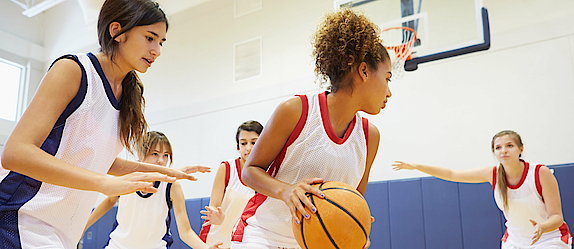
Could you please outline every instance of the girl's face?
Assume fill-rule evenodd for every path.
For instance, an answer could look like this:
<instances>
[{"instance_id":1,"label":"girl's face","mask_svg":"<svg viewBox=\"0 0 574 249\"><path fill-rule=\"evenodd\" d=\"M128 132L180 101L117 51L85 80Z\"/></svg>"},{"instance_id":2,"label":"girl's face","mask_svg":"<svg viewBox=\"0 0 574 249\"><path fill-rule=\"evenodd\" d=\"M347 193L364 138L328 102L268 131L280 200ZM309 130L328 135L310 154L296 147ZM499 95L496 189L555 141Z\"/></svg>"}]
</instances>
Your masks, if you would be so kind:
<instances>
[{"instance_id":1,"label":"girl's face","mask_svg":"<svg viewBox=\"0 0 574 249\"><path fill-rule=\"evenodd\" d=\"M159 22L154 24L143 26L137 26L116 38L119 42L119 47L118 52L123 61L130 70L135 70L144 74L147 70L161 53L160 50L163 43L166 39L166 24L163 22Z\"/></svg>"},{"instance_id":2,"label":"girl's face","mask_svg":"<svg viewBox=\"0 0 574 249\"><path fill-rule=\"evenodd\" d=\"M170 157L170 153L167 149L167 146L163 146L159 143L155 145L155 148L151 149L148 155L144 158L144 162L147 163L165 166L168 164Z\"/></svg>"},{"instance_id":3,"label":"girl's face","mask_svg":"<svg viewBox=\"0 0 574 249\"><path fill-rule=\"evenodd\" d=\"M239 136L239 148L238 150L243 160L246 161L249 155L259 136L255 131L249 131L241 130Z\"/></svg>"},{"instance_id":4,"label":"girl's face","mask_svg":"<svg viewBox=\"0 0 574 249\"><path fill-rule=\"evenodd\" d=\"M391 70L391 63L389 59L385 62L379 62L377 71L369 70L370 74L365 85L365 92L366 96L363 100L367 101L363 111L370 114L378 114L381 110L385 108L388 100L392 95L391 91L388 85L392 75Z\"/></svg>"},{"instance_id":5,"label":"girl's face","mask_svg":"<svg viewBox=\"0 0 574 249\"><path fill-rule=\"evenodd\" d=\"M495 139L494 146L494 153L498 161L504 165L509 163L513 163L519 161L520 155L524 149L518 146L514 139L509 135L505 135Z\"/></svg>"}]
</instances>

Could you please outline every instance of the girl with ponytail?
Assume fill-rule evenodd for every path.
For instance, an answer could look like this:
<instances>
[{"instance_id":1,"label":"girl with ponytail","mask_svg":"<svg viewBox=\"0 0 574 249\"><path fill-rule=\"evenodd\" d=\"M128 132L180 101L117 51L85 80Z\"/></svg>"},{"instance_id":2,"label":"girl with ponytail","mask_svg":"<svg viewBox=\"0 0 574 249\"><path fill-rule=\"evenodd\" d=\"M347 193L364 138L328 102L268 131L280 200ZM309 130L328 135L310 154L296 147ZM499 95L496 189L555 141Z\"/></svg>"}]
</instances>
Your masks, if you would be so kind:
<instances>
[{"instance_id":1,"label":"girl with ponytail","mask_svg":"<svg viewBox=\"0 0 574 249\"><path fill-rule=\"evenodd\" d=\"M394 170L417 170L448 181L470 183L476 183L489 182L493 187L494 195L497 206L502 210L507 220L506 225L507 229L502 239L501 249L542 248L550 248L565 249L572 248L572 237L563 218L559 189L556 179L550 169L541 164L529 163L520 158L523 151L523 145L520 135L513 131L505 130L496 134L493 138L491 144L492 151L499 162L499 166L489 167L489 166L466 170L457 170L440 167L417 164L413 164L397 161L392 165Z\"/></svg>"},{"instance_id":2,"label":"girl with ponytail","mask_svg":"<svg viewBox=\"0 0 574 249\"><path fill-rule=\"evenodd\" d=\"M168 27L166 15L156 2L149 0L106 0L101 9L98 22L98 37L102 53L69 54L56 59L43 79L34 97L6 143L1 157L0 180L0 243L5 248L76 248L99 192L111 196L123 195L138 191L154 193L158 190L153 187L153 181L175 182L176 178L195 180L190 174L197 171L206 172L210 169L202 166L191 166L175 169L142 162L135 162L116 157L125 146L131 152L148 127L143 116L144 103L143 86L135 72L144 73L160 55L160 49L165 40ZM119 177L106 177L108 173Z\"/></svg>"}]
</instances>

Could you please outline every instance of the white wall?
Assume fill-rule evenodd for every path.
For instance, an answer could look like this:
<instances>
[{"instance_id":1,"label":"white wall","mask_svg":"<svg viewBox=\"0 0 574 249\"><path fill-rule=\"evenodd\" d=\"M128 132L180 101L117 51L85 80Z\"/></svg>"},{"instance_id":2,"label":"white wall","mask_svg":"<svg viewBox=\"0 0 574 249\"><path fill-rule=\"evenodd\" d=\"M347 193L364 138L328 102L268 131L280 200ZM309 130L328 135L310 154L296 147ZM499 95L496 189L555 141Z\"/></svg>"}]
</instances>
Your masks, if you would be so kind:
<instances>
[{"instance_id":1,"label":"white wall","mask_svg":"<svg viewBox=\"0 0 574 249\"><path fill-rule=\"evenodd\" d=\"M511 129L521 134L525 145L523 156L526 160L549 164L574 163L574 64L574 27L568 24L574 23L574 2L569 0L524 1L519 4L511 1L483 0L489 12L492 41L491 50L419 65L418 70L390 83L393 94L386 109L377 116L368 118L381 130L381 142L370 178L374 181L424 176L416 172L393 172L389 166L395 159L447 166L462 169L495 164L490 148L491 137L500 130ZM213 0L171 15L169 32L160 57L147 73L140 75L145 85L146 113L151 129L164 131L173 143L175 166L202 164L212 166L215 173L220 162L237 156L234 138L236 127L242 122L253 118L265 124L278 102L294 94L320 91L314 82L310 37L322 15L333 8L332 0L296 1L265 0L260 11L235 19L232 0ZM67 1L45 13L44 45L48 61L64 53L96 51L95 33L82 26L83 18L77 2ZM233 44L261 35L263 42L263 73L261 77L233 84L232 61ZM209 196L214 174L199 175L199 182L183 182L186 198Z\"/></svg>"}]
</instances>

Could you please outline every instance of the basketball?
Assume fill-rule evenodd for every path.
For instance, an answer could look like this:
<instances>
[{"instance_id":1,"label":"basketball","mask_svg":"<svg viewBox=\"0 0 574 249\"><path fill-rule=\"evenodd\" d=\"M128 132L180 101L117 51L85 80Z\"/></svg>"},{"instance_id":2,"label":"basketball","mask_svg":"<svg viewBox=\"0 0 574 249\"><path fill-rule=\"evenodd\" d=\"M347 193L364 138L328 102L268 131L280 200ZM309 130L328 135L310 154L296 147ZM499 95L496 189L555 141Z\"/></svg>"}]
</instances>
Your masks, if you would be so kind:
<instances>
[{"instance_id":1,"label":"basketball","mask_svg":"<svg viewBox=\"0 0 574 249\"><path fill-rule=\"evenodd\" d=\"M324 193L324 199L318 197L308 193L307 196L318 210L314 214L310 212L310 219L305 219L302 215L300 218L301 223L297 224L293 221L293 231L296 239L301 248L306 249L313 249L318 248L325 249L332 248L361 249L365 244L369 236L371 227L371 215L367 202L361 194L350 186L344 183L335 181L330 181L312 185Z\"/></svg>"}]
</instances>

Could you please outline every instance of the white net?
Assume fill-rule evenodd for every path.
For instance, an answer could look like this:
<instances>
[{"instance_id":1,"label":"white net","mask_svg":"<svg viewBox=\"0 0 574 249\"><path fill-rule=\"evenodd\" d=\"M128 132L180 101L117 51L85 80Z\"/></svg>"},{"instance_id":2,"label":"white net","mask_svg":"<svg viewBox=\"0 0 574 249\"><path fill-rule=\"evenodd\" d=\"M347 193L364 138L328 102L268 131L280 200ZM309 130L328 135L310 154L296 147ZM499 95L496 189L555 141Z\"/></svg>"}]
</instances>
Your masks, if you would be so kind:
<instances>
[{"instance_id":1,"label":"white net","mask_svg":"<svg viewBox=\"0 0 574 249\"><path fill-rule=\"evenodd\" d=\"M416 40L416 34L414 30L410 28L406 27L393 27L381 31L380 36L383 42L383 44L387 49L391 58L393 78L401 78L405 73L404 67L405 61L410 59L411 49L413 45Z\"/></svg>"}]
</instances>

